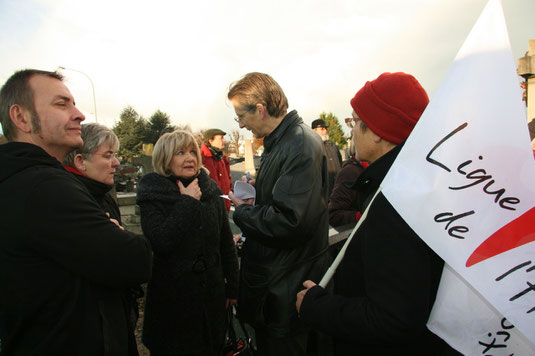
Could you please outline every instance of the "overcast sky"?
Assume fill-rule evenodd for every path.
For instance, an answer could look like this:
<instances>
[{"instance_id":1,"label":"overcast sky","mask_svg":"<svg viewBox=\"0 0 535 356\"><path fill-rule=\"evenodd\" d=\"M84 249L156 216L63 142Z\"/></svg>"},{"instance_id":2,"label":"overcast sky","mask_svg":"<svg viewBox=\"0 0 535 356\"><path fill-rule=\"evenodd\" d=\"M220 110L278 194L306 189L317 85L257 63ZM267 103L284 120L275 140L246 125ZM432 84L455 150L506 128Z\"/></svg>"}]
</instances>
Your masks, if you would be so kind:
<instances>
[{"instance_id":1,"label":"overcast sky","mask_svg":"<svg viewBox=\"0 0 535 356\"><path fill-rule=\"evenodd\" d=\"M98 121L112 127L124 106L131 105L147 119L157 108L170 114L173 124L189 124L195 130L217 127L227 131L237 128L232 108L226 97L229 85L248 72L259 71L272 75L284 89L292 109L296 109L308 124L323 111L332 112L341 119L351 115L349 100L362 85L385 71L403 71L413 74L420 81L431 97L488 0L206 0L202 1L32 0L0 0L0 81L2 85L15 70L26 68L53 70L60 66L84 72L92 79L95 88ZM502 0L515 61L528 50L528 41L535 38L535 0ZM93 97L89 80L77 71L65 70L68 85L88 122L94 121Z\"/></svg>"}]
</instances>

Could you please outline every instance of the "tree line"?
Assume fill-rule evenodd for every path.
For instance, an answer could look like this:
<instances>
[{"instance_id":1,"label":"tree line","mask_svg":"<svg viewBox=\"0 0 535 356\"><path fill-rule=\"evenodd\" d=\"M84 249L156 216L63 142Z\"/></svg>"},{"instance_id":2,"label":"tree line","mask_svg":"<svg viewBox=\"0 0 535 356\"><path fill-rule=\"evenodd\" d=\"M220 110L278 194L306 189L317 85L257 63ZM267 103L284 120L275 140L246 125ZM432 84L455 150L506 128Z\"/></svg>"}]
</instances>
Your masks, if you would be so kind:
<instances>
[{"instance_id":1,"label":"tree line","mask_svg":"<svg viewBox=\"0 0 535 356\"><path fill-rule=\"evenodd\" d=\"M126 161L131 161L132 157L142 154L142 144L155 144L159 137L164 133L173 131L179 127L171 125L170 116L166 113L160 110L155 111L148 120L139 115L132 106L127 106L121 112L119 121L115 124L112 130L116 134L120 141L120 146L118 154Z\"/></svg>"}]
</instances>

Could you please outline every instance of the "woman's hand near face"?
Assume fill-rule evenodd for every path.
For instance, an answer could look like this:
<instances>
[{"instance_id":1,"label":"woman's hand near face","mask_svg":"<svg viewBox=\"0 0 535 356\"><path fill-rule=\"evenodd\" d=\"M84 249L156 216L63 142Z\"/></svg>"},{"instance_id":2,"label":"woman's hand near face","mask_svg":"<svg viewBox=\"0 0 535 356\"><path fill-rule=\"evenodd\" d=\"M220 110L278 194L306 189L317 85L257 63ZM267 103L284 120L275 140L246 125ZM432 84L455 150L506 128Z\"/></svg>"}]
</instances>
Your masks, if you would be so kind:
<instances>
[{"instance_id":1,"label":"woman's hand near face","mask_svg":"<svg viewBox=\"0 0 535 356\"><path fill-rule=\"evenodd\" d=\"M198 185L198 179L196 178L186 187L185 188L181 181L177 181L177 184L179 188L181 194L186 195L188 195L195 199L200 200L202 193Z\"/></svg>"}]
</instances>

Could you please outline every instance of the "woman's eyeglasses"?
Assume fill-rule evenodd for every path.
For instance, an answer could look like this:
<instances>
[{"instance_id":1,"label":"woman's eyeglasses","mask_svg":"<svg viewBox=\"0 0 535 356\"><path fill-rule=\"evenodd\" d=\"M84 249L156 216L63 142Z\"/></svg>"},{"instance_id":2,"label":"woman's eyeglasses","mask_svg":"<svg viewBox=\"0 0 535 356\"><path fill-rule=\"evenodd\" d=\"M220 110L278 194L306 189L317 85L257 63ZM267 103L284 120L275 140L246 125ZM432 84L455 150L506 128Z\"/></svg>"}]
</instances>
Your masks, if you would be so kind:
<instances>
[{"instance_id":1,"label":"woman's eyeglasses","mask_svg":"<svg viewBox=\"0 0 535 356\"><path fill-rule=\"evenodd\" d=\"M344 119L347 126L352 129L353 128L356 126L356 123L353 118L346 118Z\"/></svg>"},{"instance_id":2,"label":"woman's eyeglasses","mask_svg":"<svg viewBox=\"0 0 535 356\"><path fill-rule=\"evenodd\" d=\"M117 157L118 154L113 152L107 151L109 152L99 153L91 153L94 155L99 155L106 159L110 160L108 161L113 161L114 157L115 159L119 159Z\"/></svg>"}]
</instances>

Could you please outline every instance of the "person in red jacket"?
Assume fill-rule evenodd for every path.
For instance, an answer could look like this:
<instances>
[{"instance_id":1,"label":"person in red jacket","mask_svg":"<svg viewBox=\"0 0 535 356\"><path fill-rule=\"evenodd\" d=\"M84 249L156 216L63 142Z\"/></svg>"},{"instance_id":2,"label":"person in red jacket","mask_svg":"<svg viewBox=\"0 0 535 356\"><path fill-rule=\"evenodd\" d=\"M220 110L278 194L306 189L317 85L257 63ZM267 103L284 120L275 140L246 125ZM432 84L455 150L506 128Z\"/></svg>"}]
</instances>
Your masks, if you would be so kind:
<instances>
[{"instance_id":1,"label":"person in red jacket","mask_svg":"<svg viewBox=\"0 0 535 356\"><path fill-rule=\"evenodd\" d=\"M203 137L204 142L201 147L202 164L209 170L209 177L216 181L223 194L228 195L231 189L232 182L230 172L230 166L228 158L222 152L225 142L225 132L219 129L214 128L206 131ZM230 211L231 201L225 198L225 204L228 212Z\"/></svg>"}]
</instances>

